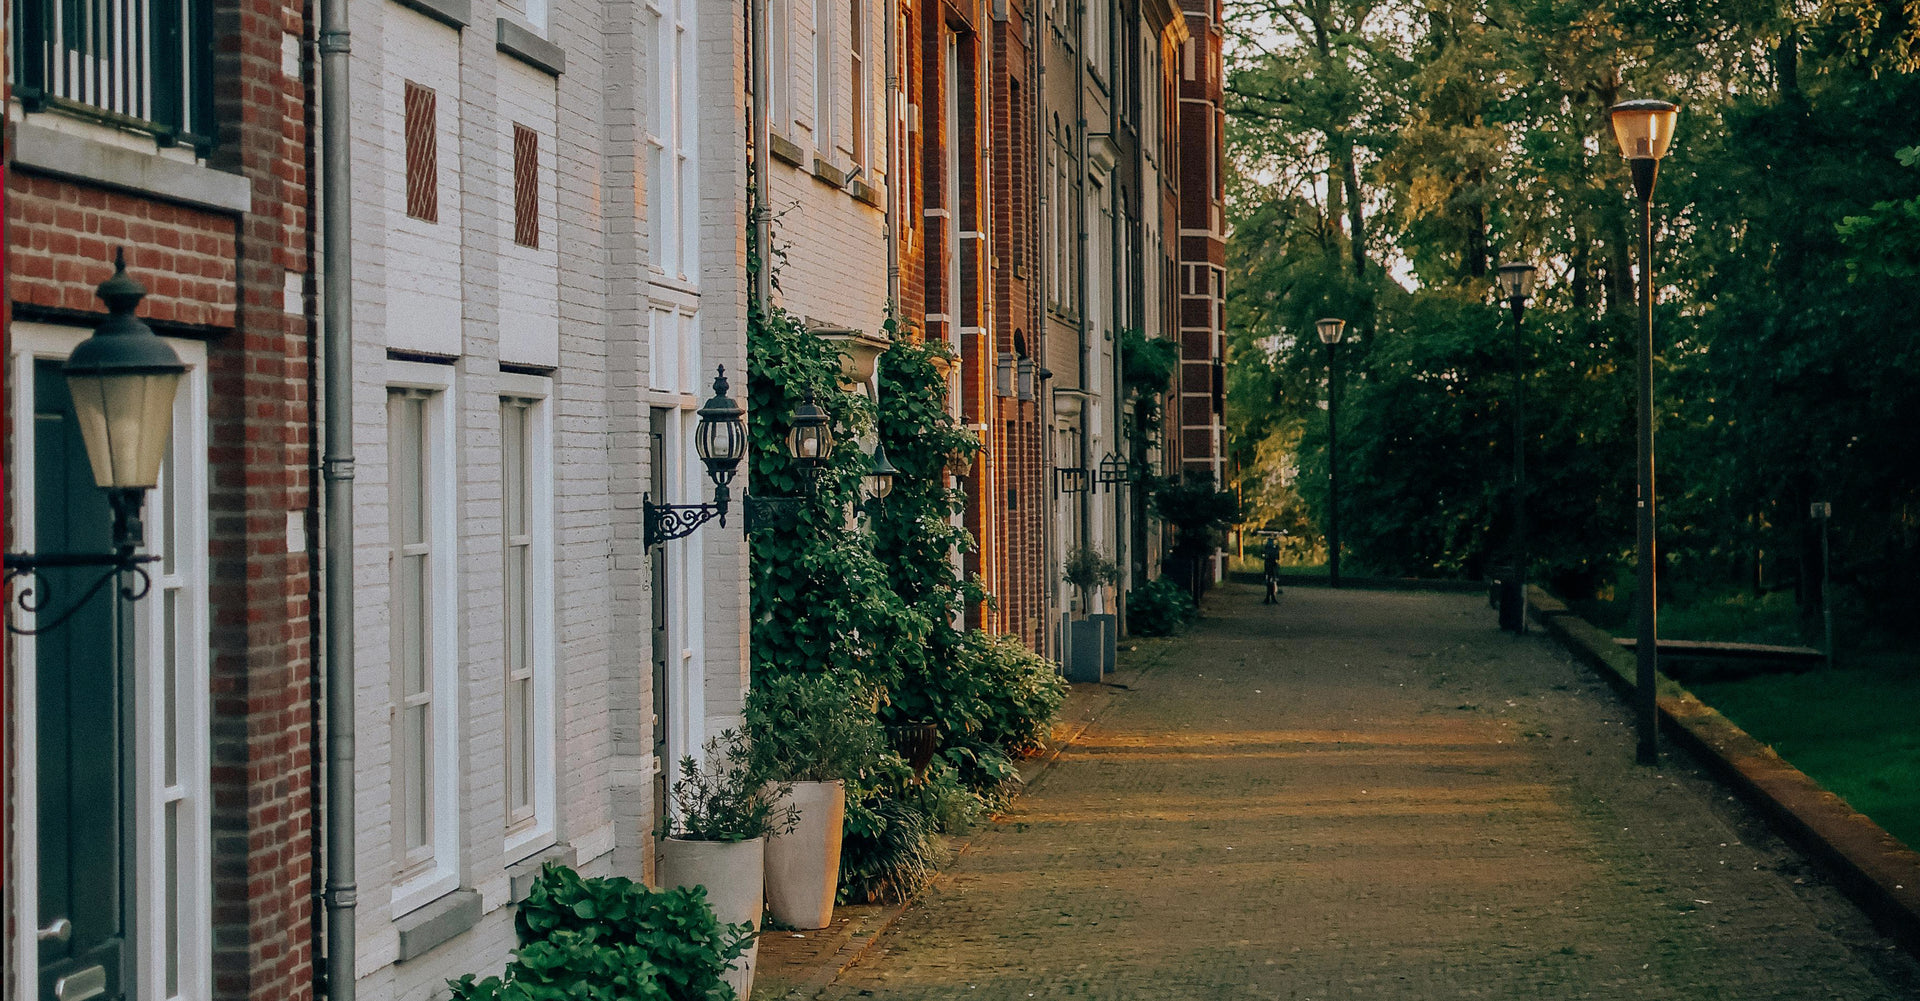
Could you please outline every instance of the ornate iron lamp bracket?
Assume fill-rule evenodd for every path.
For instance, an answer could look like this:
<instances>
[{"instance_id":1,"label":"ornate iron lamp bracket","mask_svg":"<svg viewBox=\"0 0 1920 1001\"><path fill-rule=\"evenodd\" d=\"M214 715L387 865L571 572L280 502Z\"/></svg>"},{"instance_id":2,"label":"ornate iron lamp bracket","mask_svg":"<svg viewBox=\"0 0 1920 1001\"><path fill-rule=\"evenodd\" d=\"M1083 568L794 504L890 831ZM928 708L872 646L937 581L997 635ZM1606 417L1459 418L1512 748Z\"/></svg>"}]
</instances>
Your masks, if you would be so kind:
<instances>
[{"instance_id":1,"label":"ornate iron lamp bracket","mask_svg":"<svg viewBox=\"0 0 1920 1001\"><path fill-rule=\"evenodd\" d=\"M119 586L119 593L126 601L139 601L151 590L151 578L142 565L160 559L157 555L134 555L129 551L104 554L44 554L8 553L4 555L5 566L4 579L10 590L17 578L30 577L35 581L16 590L11 598L21 611L36 615L36 625L32 628L22 628L9 619L7 630L15 635L34 636L49 632L62 626L108 584L124 574L133 574L137 581ZM104 567L104 572L88 586L70 606L49 620L42 622L37 617L52 604L54 597L50 583L43 573L46 569Z\"/></svg>"},{"instance_id":2,"label":"ornate iron lamp bracket","mask_svg":"<svg viewBox=\"0 0 1920 1001\"><path fill-rule=\"evenodd\" d=\"M643 495L644 529L644 547L649 548L687 536L707 522L718 518L724 527L728 505L725 493L719 492L714 503L704 504L654 504L648 495Z\"/></svg>"}]
</instances>

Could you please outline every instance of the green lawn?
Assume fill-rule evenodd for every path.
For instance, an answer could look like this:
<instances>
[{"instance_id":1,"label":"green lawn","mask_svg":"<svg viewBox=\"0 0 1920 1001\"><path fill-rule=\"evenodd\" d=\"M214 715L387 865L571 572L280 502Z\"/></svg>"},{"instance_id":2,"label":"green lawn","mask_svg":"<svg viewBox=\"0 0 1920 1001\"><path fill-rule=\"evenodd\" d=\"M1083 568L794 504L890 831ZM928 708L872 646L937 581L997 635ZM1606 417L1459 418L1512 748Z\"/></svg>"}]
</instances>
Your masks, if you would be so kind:
<instances>
[{"instance_id":1,"label":"green lawn","mask_svg":"<svg viewBox=\"0 0 1920 1001\"><path fill-rule=\"evenodd\" d=\"M1920 674L1909 655L1864 666L1794 675L1769 675L1736 681L1700 682L1688 686L1694 693L1777 753L1907 844L1920 849Z\"/></svg>"}]
</instances>

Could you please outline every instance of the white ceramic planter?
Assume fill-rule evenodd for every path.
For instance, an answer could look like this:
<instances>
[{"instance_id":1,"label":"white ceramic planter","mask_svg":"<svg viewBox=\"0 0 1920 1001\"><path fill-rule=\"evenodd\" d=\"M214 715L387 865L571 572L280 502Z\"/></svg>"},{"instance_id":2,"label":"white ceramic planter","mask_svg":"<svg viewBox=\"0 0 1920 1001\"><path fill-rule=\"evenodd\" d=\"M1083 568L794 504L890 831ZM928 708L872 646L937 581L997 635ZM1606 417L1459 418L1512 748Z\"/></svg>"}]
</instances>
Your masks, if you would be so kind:
<instances>
[{"instance_id":1,"label":"white ceramic planter","mask_svg":"<svg viewBox=\"0 0 1920 1001\"><path fill-rule=\"evenodd\" d=\"M790 803L800 809L799 823L792 832L770 836L766 849L766 894L768 907L776 921L798 929L818 929L830 926L839 873L845 805L845 782L837 780L829 782L795 782L786 796L775 802L775 815L779 817Z\"/></svg>"},{"instance_id":2,"label":"white ceramic planter","mask_svg":"<svg viewBox=\"0 0 1920 1001\"><path fill-rule=\"evenodd\" d=\"M757 954L757 937L762 913L765 851L765 838L738 842L693 841L670 838L661 843L659 859L659 880L663 887L705 886L709 904L722 924L751 924L756 937L745 953L724 977L742 1001L749 997Z\"/></svg>"}]
</instances>

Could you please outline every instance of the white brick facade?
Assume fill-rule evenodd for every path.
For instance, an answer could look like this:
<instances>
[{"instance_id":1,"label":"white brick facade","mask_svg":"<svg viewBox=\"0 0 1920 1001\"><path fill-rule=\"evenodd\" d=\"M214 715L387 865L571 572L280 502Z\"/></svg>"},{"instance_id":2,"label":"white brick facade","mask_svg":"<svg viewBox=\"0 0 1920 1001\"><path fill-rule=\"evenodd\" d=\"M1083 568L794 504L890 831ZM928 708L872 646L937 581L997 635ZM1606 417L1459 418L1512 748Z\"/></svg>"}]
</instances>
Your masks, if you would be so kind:
<instances>
[{"instance_id":1,"label":"white brick facade","mask_svg":"<svg viewBox=\"0 0 1920 1001\"><path fill-rule=\"evenodd\" d=\"M818 326L846 327L877 334L886 315L887 271L884 209L888 176L885 155L884 76L885 4L852 0L790 0L770 6L774 16L785 8L790 120L772 122L775 136L770 203L776 260L777 303ZM864 142L855 148L852 42L855 37L851 21L857 9L863 18L865 50ZM824 87L832 113L831 125L821 122L818 109ZM825 75L819 72L821 53L830 53Z\"/></svg>"},{"instance_id":2,"label":"white brick facade","mask_svg":"<svg viewBox=\"0 0 1920 1001\"><path fill-rule=\"evenodd\" d=\"M356 522L358 971L362 996L400 1001L446 997L447 978L500 972L513 945L511 875L555 854L591 874L649 875L654 811L651 572L642 540L641 496L652 480L651 409L682 413L686 442L715 364L725 364L744 398L745 241L742 30L729 5L706 2L693 20L700 106L712 117L698 131L697 262L690 278L656 288L644 133L655 126L647 34L656 5L642 0L472 3L461 26L459 0L353 0L353 98ZM439 379L450 426L451 583L454 606L454 685L432 693L452 706L457 839L448 892L403 895L396 844L402 687L394 646L396 525L391 523L388 391L392 371L427 372ZM533 834L507 835L504 534L501 398L539 390L547 436L541 486L550 492L552 813ZM667 546L671 645L693 653L670 669L669 751L676 756L715 727L736 725L746 682L746 549L736 517ZM408 80L436 94L439 222L408 217L405 93ZM538 245L515 241L514 126L537 135ZM707 478L676 454L672 502L709 500ZM655 331L662 302L686 322L671 333ZM535 37L529 45L509 45L499 19ZM673 360L673 376L652 372L660 358Z\"/></svg>"}]
</instances>

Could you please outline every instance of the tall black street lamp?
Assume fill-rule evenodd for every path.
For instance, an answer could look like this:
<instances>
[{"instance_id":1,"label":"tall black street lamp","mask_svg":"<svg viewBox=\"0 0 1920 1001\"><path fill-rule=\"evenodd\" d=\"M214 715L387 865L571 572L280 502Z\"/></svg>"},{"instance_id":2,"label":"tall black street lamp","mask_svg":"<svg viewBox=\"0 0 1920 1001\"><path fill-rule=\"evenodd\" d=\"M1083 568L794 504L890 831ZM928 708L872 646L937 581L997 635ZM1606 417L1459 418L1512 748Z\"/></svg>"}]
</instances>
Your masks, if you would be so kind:
<instances>
[{"instance_id":1,"label":"tall black street lamp","mask_svg":"<svg viewBox=\"0 0 1920 1001\"><path fill-rule=\"evenodd\" d=\"M108 306L109 316L72 352L63 368L76 418L96 486L107 493L113 516L112 553L5 553L5 580L57 568L103 567L105 571L68 609L29 630L8 623L9 630L26 636L59 627L108 583L126 572L138 576L138 586L121 586L120 593L126 600L140 600L151 586L143 565L159 557L137 554L145 539L140 516L147 490L154 489L171 435L175 394L186 368L175 352L133 313L147 291L126 274L123 252L116 254L116 273L97 288L97 294ZM23 587L14 598L23 610L37 613L48 607L52 597L42 577L38 594L34 586Z\"/></svg>"},{"instance_id":2,"label":"tall black street lamp","mask_svg":"<svg viewBox=\"0 0 1920 1001\"><path fill-rule=\"evenodd\" d=\"M1336 346L1342 341L1346 320L1337 318L1321 318L1316 324L1318 336L1326 349L1328 376L1329 521L1328 540L1329 585L1336 589L1340 587L1339 481L1338 470L1337 421L1338 376L1336 365Z\"/></svg>"},{"instance_id":3,"label":"tall black street lamp","mask_svg":"<svg viewBox=\"0 0 1920 1001\"><path fill-rule=\"evenodd\" d=\"M1536 268L1532 264L1513 263L1500 266L1498 273L1499 289L1511 307L1514 356L1513 389L1513 424L1512 521L1510 545L1511 568L1503 584L1500 608L1500 627L1518 635L1526 632L1526 570L1528 557L1525 538L1526 488L1524 454L1524 383L1525 353L1522 332L1523 312L1533 290Z\"/></svg>"},{"instance_id":4,"label":"tall black street lamp","mask_svg":"<svg viewBox=\"0 0 1920 1001\"><path fill-rule=\"evenodd\" d=\"M1637 761L1647 765L1657 764L1656 725L1657 624L1655 522L1655 488L1653 442L1652 347L1653 305L1651 200L1660 161L1668 152L1677 115L1677 105L1659 100L1631 100L1614 105L1610 113L1612 127L1624 157L1629 161L1634 187L1641 206L1641 334L1636 343L1638 376L1636 465L1638 486L1636 529L1637 590L1636 599L1636 710L1638 733Z\"/></svg>"}]
</instances>

